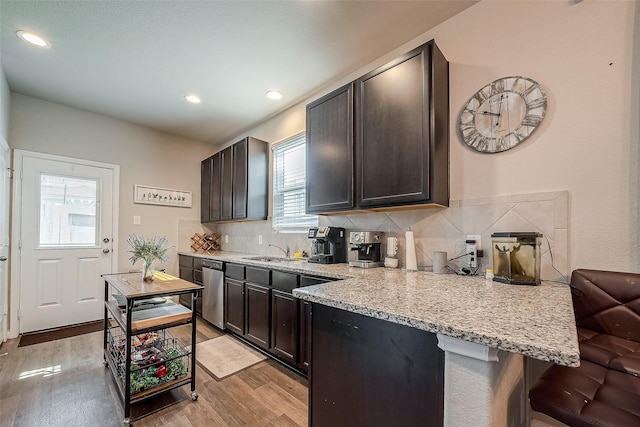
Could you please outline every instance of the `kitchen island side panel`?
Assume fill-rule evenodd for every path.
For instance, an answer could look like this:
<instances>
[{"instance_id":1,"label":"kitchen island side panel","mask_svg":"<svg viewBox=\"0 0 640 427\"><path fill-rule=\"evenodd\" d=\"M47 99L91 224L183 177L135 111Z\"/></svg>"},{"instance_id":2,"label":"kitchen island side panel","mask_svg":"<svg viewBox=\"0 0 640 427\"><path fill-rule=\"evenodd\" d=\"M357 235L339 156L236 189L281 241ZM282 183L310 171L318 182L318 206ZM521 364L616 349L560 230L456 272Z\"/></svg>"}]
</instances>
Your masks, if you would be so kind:
<instances>
[{"instance_id":1,"label":"kitchen island side panel","mask_svg":"<svg viewBox=\"0 0 640 427\"><path fill-rule=\"evenodd\" d=\"M444 411L444 352L437 347L436 334L315 303L312 306L312 352L311 357L309 421L309 426L338 426L443 425Z\"/></svg>"}]
</instances>

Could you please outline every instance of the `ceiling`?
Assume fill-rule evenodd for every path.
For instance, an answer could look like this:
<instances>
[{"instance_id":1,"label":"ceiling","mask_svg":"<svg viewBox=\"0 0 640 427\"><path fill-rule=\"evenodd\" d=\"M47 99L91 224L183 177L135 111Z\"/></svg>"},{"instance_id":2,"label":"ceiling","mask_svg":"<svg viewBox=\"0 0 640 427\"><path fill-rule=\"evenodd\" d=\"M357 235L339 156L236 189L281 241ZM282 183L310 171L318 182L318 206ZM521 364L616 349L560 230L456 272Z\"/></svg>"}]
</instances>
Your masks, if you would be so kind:
<instances>
[{"instance_id":1,"label":"ceiling","mask_svg":"<svg viewBox=\"0 0 640 427\"><path fill-rule=\"evenodd\" d=\"M219 145L228 141L270 117L303 100L321 88L361 68L472 5L477 0L375 1L117 1L88 1L0 0L0 57L11 91L142 125L175 135ZM49 41L52 47L44 49L29 45L15 36L18 30L34 31ZM281 90L285 97L277 101L266 99L265 92L271 89ZM202 104L188 104L183 97L192 92L202 98Z\"/></svg>"}]
</instances>

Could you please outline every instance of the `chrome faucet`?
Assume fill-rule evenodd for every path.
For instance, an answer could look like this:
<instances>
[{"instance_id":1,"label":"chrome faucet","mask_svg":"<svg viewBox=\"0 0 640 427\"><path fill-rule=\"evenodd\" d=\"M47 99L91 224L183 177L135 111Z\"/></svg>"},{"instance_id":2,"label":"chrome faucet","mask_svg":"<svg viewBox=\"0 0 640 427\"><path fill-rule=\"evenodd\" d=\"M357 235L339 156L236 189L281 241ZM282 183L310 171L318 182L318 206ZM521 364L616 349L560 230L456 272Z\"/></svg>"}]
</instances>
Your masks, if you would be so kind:
<instances>
[{"instance_id":1,"label":"chrome faucet","mask_svg":"<svg viewBox=\"0 0 640 427\"><path fill-rule=\"evenodd\" d=\"M285 243L286 250L281 247L271 243L270 242L269 246L273 246L283 251L284 254L285 252L285 255L288 259L290 256L290 249L288 245L286 244Z\"/></svg>"}]
</instances>

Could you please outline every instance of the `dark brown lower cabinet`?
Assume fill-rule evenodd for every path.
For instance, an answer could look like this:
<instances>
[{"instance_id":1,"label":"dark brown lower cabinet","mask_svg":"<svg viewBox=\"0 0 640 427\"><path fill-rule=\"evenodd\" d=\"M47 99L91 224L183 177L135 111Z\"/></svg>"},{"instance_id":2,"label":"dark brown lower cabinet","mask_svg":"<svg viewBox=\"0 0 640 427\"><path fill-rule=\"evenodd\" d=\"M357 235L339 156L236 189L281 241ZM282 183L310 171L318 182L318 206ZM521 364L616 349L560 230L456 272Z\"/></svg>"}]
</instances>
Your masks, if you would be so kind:
<instances>
[{"instance_id":1,"label":"dark brown lower cabinet","mask_svg":"<svg viewBox=\"0 0 640 427\"><path fill-rule=\"evenodd\" d=\"M202 259L198 257L195 257L179 254L179 278L202 286ZM186 307L191 308L191 294L184 294L179 296L179 302ZM195 310L197 315L202 315L202 298L200 293L196 299L196 305Z\"/></svg>"},{"instance_id":2,"label":"dark brown lower cabinet","mask_svg":"<svg viewBox=\"0 0 640 427\"><path fill-rule=\"evenodd\" d=\"M244 337L255 344L265 349L269 349L270 339L270 297L271 289L267 286L260 285L253 283L245 282L245 312L246 318L245 333Z\"/></svg>"},{"instance_id":3,"label":"dark brown lower cabinet","mask_svg":"<svg viewBox=\"0 0 640 427\"><path fill-rule=\"evenodd\" d=\"M312 359L309 378L309 426L442 426L444 418L444 352L437 347L437 339L435 334L409 327L318 304L312 303Z\"/></svg>"},{"instance_id":4,"label":"dark brown lower cabinet","mask_svg":"<svg viewBox=\"0 0 640 427\"><path fill-rule=\"evenodd\" d=\"M295 366L297 362L298 350L298 300L291 293L279 290L273 289L271 299L272 316L271 317L271 344L270 351L278 357L287 363Z\"/></svg>"},{"instance_id":5,"label":"dark brown lower cabinet","mask_svg":"<svg viewBox=\"0 0 640 427\"><path fill-rule=\"evenodd\" d=\"M225 301L224 305L225 309L224 315L225 321L225 327L231 331L244 336L245 328L244 320L245 316L244 289L244 282L239 280L225 278Z\"/></svg>"}]
</instances>

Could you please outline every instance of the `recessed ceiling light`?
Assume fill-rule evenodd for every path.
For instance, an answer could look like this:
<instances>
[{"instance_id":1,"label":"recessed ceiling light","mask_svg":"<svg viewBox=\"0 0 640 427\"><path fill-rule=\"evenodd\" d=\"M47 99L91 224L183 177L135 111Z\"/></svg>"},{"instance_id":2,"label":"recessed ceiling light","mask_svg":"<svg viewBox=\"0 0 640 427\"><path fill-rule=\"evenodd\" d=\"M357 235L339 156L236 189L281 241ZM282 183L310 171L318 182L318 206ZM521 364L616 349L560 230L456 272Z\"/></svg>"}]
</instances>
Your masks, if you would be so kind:
<instances>
[{"instance_id":1,"label":"recessed ceiling light","mask_svg":"<svg viewBox=\"0 0 640 427\"><path fill-rule=\"evenodd\" d=\"M184 96L185 100L187 100L189 102L197 104L201 103L201 100L198 96L191 94L187 95Z\"/></svg>"},{"instance_id":2,"label":"recessed ceiling light","mask_svg":"<svg viewBox=\"0 0 640 427\"><path fill-rule=\"evenodd\" d=\"M283 94L280 92L276 90L270 90L265 93L266 97L273 100L278 100L283 98Z\"/></svg>"},{"instance_id":3,"label":"recessed ceiling light","mask_svg":"<svg viewBox=\"0 0 640 427\"><path fill-rule=\"evenodd\" d=\"M39 36L33 33L22 30L18 30L17 33L18 37L27 42L36 46L46 48L50 47L50 44L46 40Z\"/></svg>"}]
</instances>

